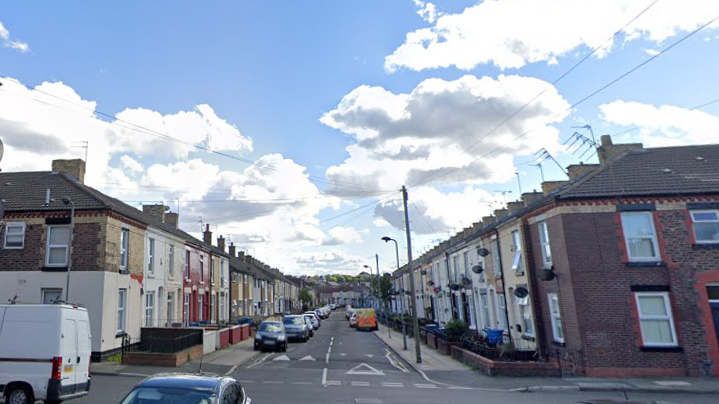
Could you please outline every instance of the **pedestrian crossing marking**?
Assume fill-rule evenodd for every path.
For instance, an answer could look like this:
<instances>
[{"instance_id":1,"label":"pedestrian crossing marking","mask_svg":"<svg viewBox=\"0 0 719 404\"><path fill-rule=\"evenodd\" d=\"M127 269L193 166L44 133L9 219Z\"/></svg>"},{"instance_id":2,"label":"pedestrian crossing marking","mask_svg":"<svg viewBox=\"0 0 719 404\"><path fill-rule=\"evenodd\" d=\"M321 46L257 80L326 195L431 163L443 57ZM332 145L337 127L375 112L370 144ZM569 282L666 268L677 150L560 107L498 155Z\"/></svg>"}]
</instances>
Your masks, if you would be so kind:
<instances>
[{"instance_id":1,"label":"pedestrian crossing marking","mask_svg":"<svg viewBox=\"0 0 719 404\"><path fill-rule=\"evenodd\" d=\"M290 358L288 356L284 355L277 357L272 360L274 361L290 361Z\"/></svg>"},{"instance_id":2,"label":"pedestrian crossing marking","mask_svg":"<svg viewBox=\"0 0 719 404\"><path fill-rule=\"evenodd\" d=\"M316 361L312 356L308 355L304 357L298 360L302 361Z\"/></svg>"},{"instance_id":3,"label":"pedestrian crossing marking","mask_svg":"<svg viewBox=\"0 0 719 404\"><path fill-rule=\"evenodd\" d=\"M361 363L361 364L356 366L345 373L345 374L356 375L366 375L385 376L385 373L365 363Z\"/></svg>"},{"instance_id":4,"label":"pedestrian crossing marking","mask_svg":"<svg viewBox=\"0 0 719 404\"><path fill-rule=\"evenodd\" d=\"M383 387L404 387L403 383L386 382L382 382L381 385Z\"/></svg>"},{"instance_id":5,"label":"pedestrian crossing marking","mask_svg":"<svg viewBox=\"0 0 719 404\"><path fill-rule=\"evenodd\" d=\"M351 384L354 387L369 387L370 385L370 383L369 382L357 381L352 381Z\"/></svg>"},{"instance_id":6,"label":"pedestrian crossing marking","mask_svg":"<svg viewBox=\"0 0 719 404\"><path fill-rule=\"evenodd\" d=\"M341 386L341 381L326 381L326 385L339 386Z\"/></svg>"},{"instance_id":7,"label":"pedestrian crossing marking","mask_svg":"<svg viewBox=\"0 0 719 404\"><path fill-rule=\"evenodd\" d=\"M436 389L437 387L436 385L432 384L415 384L415 387L420 388L432 389Z\"/></svg>"}]
</instances>

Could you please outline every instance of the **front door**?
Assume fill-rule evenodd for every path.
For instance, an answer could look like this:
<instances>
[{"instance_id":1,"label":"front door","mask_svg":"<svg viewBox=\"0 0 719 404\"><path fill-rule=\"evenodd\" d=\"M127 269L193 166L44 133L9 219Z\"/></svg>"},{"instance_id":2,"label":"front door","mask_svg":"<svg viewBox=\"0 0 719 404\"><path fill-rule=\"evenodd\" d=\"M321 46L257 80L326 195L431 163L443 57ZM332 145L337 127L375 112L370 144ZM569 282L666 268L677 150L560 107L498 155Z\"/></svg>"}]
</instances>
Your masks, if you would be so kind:
<instances>
[{"instance_id":1,"label":"front door","mask_svg":"<svg viewBox=\"0 0 719 404\"><path fill-rule=\"evenodd\" d=\"M719 342L719 285L712 285L706 287L714 325L715 333Z\"/></svg>"}]
</instances>

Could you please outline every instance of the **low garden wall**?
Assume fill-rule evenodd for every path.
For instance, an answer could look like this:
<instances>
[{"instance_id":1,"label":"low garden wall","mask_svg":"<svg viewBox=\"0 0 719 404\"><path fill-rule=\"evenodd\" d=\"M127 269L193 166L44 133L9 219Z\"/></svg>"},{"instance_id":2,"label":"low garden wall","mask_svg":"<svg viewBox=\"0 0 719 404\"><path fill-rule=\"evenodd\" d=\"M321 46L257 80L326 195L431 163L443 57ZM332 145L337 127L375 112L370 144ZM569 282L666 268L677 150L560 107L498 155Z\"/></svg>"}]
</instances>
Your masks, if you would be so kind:
<instances>
[{"instance_id":1,"label":"low garden wall","mask_svg":"<svg viewBox=\"0 0 719 404\"><path fill-rule=\"evenodd\" d=\"M203 354L206 355L213 352L217 350L218 343L217 342L219 332L215 331L205 330L203 337Z\"/></svg>"},{"instance_id":2,"label":"low garden wall","mask_svg":"<svg viewBox=\"0 0 719 404\"><path fill-rule=\"evenodd\" d=\"M453 358L466 364L490 376L529 377L560 377L560 370L558 364L554 362L520 361L494 361L457 346L451 346L451 354Z\"/></svg>"},{"instance_id":3,"label":"low garden wall","mask_svg":"<svg viewBox=\"0 0 719 404\"><path fill-rule=\"evenodd\" d=\"M202 357L203 353L203 345L197 345L187 349L173 353L134 352L124 352L122 359L122 363L132 365L157 366L178 367L192 360Z\"/></svg>"}]
</instances>

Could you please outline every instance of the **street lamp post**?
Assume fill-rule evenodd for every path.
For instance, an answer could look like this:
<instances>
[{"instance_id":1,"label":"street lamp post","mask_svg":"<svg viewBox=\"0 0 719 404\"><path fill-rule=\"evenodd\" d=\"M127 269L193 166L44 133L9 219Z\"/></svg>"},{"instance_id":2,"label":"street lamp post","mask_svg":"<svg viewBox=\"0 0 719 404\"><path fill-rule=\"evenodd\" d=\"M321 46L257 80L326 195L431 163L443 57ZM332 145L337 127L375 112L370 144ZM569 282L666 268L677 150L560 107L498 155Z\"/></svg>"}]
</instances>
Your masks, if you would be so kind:
<instances>
[{"instance_id":1,"label":"street lamp post","mask_svg":"<svg viewBox=\"0 0 719 404\"><path fill-rule=\"evenodd\" d=\"M404 294L400 300L402 313L401 317L402 321L402 325L403 343L404 350L407 350L406 327L404 312ZM386 242L393 241L395 245L396 249L396 255L397 269L401 268L400 267L399 261L398 244L396 240L387 236L380 238Z\"/></svg>"},{"instance_id":2,"label":"street lamp post","mask_svg":"<svg viewBox=\"0 0 719 404\"><path fill-rule=\"evenodd\" d=\"M70 277L72 265L73 240L74 236L74 214L75 206L73 202L70 197L65 196L60 200L66 205L71 205L70 226L70 237L68 253L68 264L66 281L65 300L67 302L69 302Z\"/></svg>"},{"instance_id":3,"label":"street lamp post","mask_svg":"<svg viewBox=\"0 0 719 404\"><path fill-rule=\"evenodd\" d=\"M372 267L371 267L368 265L364 265L363 267L368 269L370 273L370 295L369 293L370 307L373 303L373 284L374 286L373 277L374 279L373 271Z\"/></svg>"}]
</instances>

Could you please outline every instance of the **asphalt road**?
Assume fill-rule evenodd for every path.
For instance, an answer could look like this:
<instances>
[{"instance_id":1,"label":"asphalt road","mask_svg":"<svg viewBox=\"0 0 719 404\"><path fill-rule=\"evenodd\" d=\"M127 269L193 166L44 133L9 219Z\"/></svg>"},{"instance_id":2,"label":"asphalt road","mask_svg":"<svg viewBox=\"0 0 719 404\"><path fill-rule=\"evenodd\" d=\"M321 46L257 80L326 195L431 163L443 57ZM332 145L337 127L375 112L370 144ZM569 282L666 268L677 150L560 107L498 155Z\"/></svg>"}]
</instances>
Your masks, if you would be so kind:
<instances>
[{"instance_id":1,"label":"asphalt road","mask_svg":"<svg viewBox=\"0 0 719 404\"><path fill-rule=\"evenodd\" d=\"M549 403L566 404L605 399L626 403L662 401L667 403L716 404L716 397L705 395L677 395L667 394L645 395L631 394L627 402L622 392L584 392L570 391L519 393L480 391L428 381L390 351L373 332L359 332L349 327L342 312L334 312L308 343L291 343L286 353L264 353L237 368L231 375L240 380L254 404L267 403L290 403L295 404L314 403L393 404L446 403L498 403L503 404L526 403ZM91 394L85 398L67 402L75 404L115 404L142 378L113 376L94 376Z\"/></svg>"}]
</instances>

